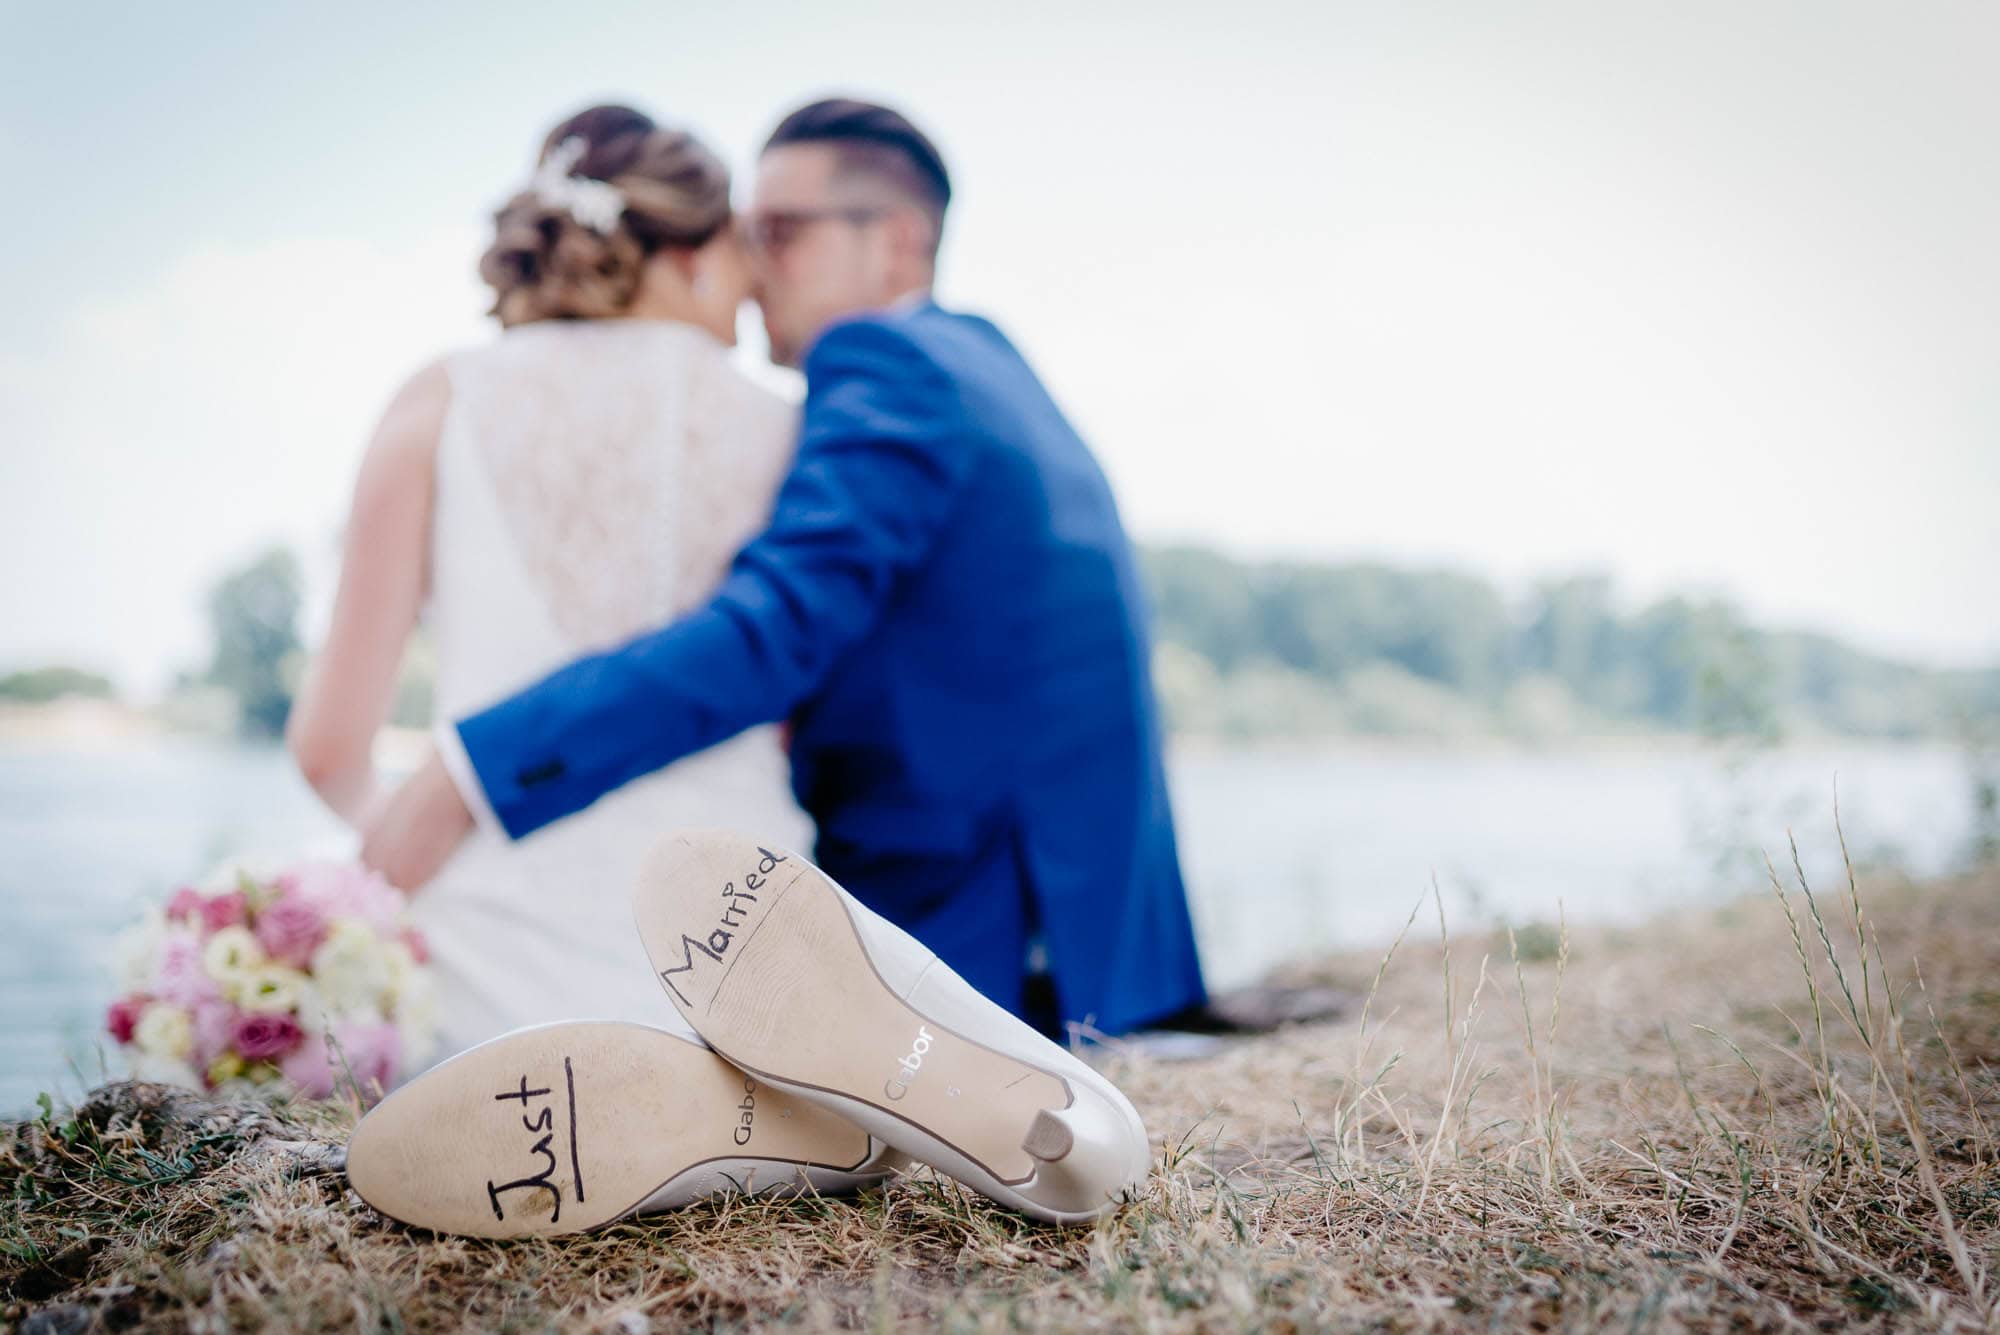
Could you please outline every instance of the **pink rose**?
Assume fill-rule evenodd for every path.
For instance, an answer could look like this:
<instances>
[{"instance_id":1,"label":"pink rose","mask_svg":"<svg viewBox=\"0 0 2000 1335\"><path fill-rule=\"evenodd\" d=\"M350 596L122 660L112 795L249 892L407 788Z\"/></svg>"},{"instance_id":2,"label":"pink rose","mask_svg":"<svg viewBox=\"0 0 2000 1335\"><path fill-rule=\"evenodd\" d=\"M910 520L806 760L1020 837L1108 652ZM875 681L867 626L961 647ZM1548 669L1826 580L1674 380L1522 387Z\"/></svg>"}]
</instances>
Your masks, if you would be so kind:
<instances>
[{"instance_id":1,"label":"pink rose","mask_svg":"<svg viewBox=\"0 0 2000 1335\"><path fill-rule=\"evenodd\" d=\"M288 898L277 901L259 914L254 930L256 938L270 957L296 968L306 968L325 935L325 917L317 906L300 898Z\"/></svg>"},{"instance_id":2,"label":"pink rose","mask_svg":"<svg viewBox=\"0 0 2000 1335\"><path fill-rule=\"evenodd\" d=\"M350 1070L363 1098L370 1103L393 1086L402 1059L401 1039L395 1025L387 1022L342 1021L332 1027L331 1042L317 1034L305 1034L294 1048L278 1060L281 1073L304 1097L325 1098L333 1092L335 1083Z\"/></svg>"},{"instance_id":3,"label":"pink rose","mask_svg":"<svg viewBox=\"0 0 2000 1335\"><path fill-rule=\"evenodd\" d=\"M244 895L239 891L231 891L225 894L204 898L200 906L200 918L206 929L211 934L226 926L239 925L245 922L247 915L247 907Z\"/></svg>"},{"instance_id":4,"label":"pink rose","mask_svg":"<svg viewBox=\"0 0 2000 1335\"><path fill-rule=\"evenodd\" d=\"M106 1029L119 1044L129 1044L132 1040L137 1020L140 1014L153 999L145 994L134 994L114 1000L108 1009L106 1019Z\"/></svg>"},{"instance_id":5,"label":"pink rose","mask_svg":"<svg viewBox=\"0 0 2000 1335\"><path fill-rule=\"evenodd\" d=\"M295 897L316 907L326 916L350 916L363 920L385 937L395 932L405 903L403 894L377 874L357 863L337 863L317 861L299 864L290 873L295 889L286 899Z\"/></svg>"},{"instance_id":6,"label":"pink rose","mask_svg":"<svg viewBox=\"0 0 2000 1335\"><path fill-rule=\"evenodd\" d=\"M276 879L285 899L297 897L317 906L330 913L342 911L346 895L347 869L343 864L317 860L299 863Z\"/></svg>"},{"instance_id":7,"label":"pink rose","mask_svg":"<svg viewBox=\"0 0 2000 1335\"><path fill-rule=\"evenodd\" d=\"M192 1009L193 1047L193 1062L198 1070L206 1071L208 1064L231 1046L239 1011L226 1001L217 998L198 1002Z\"/></svg>"},{"instance_id":8,"label":"pink rose","mask_svg":"<svg viewBox=\"0 0 2000 1335\"><path fill-rule=\"evenodd\" d=\"M427 942L421 931L414 927L405 927L402 932L402 939L417 964L428 964L430 960L430 953Z\"/></svg>"},{"instance_id":9,"label":"pink rose","mask_svg":"<svg viewBox=\"0 0 2000 1335\"><path fill-rule=\"evenodd\" d=\"M318 1034L306 1034L297 1046L279 1059L279 1068L285 1079L305 1097L324 1098L332 1094L334 1074L323 1039Z\"/></svg>"},{"instance_id":10,"label":"pink rose","mask_svg":"<svg viewBox=\"0 0 2000 1335\"><path fill-rule=\"evenodd\" d=\"M402 918L407 906L407 896L376 873L362 872L366 879L355 888L356 915L368 922L385 937L391 937L399 930Z\"/></svg>"},{"instance_id":11,"label":"pink rose","mask_svg":"<svg viewBox=\"0 0 2000 1335\"><path fill-rule=\"evenodd\" d=\"M197 933L190 931L170 931L161 942L155 966L154 991L158 997L174 1004L189 1007L219 995L217 984L208 974L203 963L201 940Z\"/></svg>"},{"instance_id":12,"label":"pink rose","mask_svg":"<svg viewBox=\"0 0 2000 1335\"><path fill-rule=\"evenodd\" d=\"M170 920L185 920L196 921L201 918L203 907L204 897L192 887L184 886L177 889L167 902L166 915Z\"/></svg>"},{"instance_id":13,"label":"pink rose","mask_svg":"<svg viewBox=\"0 0 2000 1335\"><path fill-rule=\"evenodd\" d=\"M247 1061L269 1060L280 1057L299 1045L304 1035L299 1023L289 1015L250 1014L239 1017L233 1025L232 1041L237 1052Z\"/></svg>"},{"instance_id":14,"label":"pink rose","mask_svg":"<svg viewBox=\"0 0 2000 1335\"><path fill-rule=\"evenodd\" d=\"M333 1028L333 1037L365 1100L372 1102L392 1086L401 1060L401 1041L396 1025L386 1022L350 1022L337 1023Z\"/></svg>"}]
</instances>

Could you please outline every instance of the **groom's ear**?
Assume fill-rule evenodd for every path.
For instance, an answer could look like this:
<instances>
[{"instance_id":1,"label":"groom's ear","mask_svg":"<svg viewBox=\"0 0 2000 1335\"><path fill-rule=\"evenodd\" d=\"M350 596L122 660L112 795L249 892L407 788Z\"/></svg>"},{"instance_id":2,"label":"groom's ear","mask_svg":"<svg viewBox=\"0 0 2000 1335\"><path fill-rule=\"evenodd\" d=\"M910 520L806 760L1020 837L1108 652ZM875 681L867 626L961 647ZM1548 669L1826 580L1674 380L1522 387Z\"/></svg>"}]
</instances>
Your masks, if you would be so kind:
<instances>
[{"instance_id":1,"label":"groom's ear","mask_svg":"<svg viewBox=\"0 0 2000 1335\"><path fill-rule=\"evenodd\" d=\"M935 224L925 213L914 207L895 208L885 220L898 250L927 266L933 263L936 247Z\"/></svg>"}]
</instances>

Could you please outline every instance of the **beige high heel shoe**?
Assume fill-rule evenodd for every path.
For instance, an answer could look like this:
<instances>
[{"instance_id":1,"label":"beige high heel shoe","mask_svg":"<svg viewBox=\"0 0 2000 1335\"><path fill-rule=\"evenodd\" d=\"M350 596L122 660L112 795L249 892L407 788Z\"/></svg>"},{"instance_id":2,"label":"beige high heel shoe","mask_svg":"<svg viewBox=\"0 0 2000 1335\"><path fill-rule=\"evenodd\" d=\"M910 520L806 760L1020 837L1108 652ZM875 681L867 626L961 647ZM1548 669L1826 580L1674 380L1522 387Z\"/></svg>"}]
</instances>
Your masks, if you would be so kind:
<instances>
[{"instance_id":1,"label":"beige high heel shoe","mask_svg":"<svg viewBox=\"0 0 2000 1335\"><path fill-rule=\"evenodd\" d=\"M731 832L701 831L670 835L649 852L634 890L634 911L644 946L670 998L692 1028L725 1057L762 1081L862 1126L871 1135L994 1199L1037 1218L1070 1225L1094 1219L1137 1195L1149 1171L1150 1151L1143 1122L1129 1101L1096 1071L982 995L909 935L866 908L801 855Z\"/></svg>"},{"instance_id":2,"label":"beige high heel shoe","mask_svg":"<svg viewBox=\"0 0 2000 1335\"><path fill-rule=\"evenodd\" d=\"M837 1114L756 1080L682 1034L621 1020L581 1020L526 1026L473 1047L408 1080L363 1117L348 1142L347 1175L357 1194L386 1217L435 1231L483 1237L562 1234L598 1228L636 1214L673 1208L716 1192L780 1194L851 1191L882 1180L905 1162L902 1155Z\"/></svg>"}]
</instances>

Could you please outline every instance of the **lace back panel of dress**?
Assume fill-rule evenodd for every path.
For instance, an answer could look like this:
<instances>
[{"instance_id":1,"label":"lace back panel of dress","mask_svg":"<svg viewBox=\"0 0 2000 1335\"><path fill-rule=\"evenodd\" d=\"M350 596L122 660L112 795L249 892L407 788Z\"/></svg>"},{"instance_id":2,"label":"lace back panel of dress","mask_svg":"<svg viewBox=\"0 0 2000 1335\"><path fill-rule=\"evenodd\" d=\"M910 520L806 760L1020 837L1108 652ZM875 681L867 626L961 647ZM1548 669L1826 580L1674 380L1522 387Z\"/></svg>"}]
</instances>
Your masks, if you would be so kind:
<instances>
[{"instance_id":1,"label":"lace back panel of dress","mask_svg":"<svg viewBox=\"0 0 2000 1335\"><path fill-rule=\"evenodd\" d=\"M711 594L737 548L767 522L774 491L788 461L793 413L782 402L741 380L718 346L675 326L606 323L523 326L454 367L454 423L486 468L509 533L556 626L580 649L604 648L663 624Z\"/></svg>"}]
</instances>

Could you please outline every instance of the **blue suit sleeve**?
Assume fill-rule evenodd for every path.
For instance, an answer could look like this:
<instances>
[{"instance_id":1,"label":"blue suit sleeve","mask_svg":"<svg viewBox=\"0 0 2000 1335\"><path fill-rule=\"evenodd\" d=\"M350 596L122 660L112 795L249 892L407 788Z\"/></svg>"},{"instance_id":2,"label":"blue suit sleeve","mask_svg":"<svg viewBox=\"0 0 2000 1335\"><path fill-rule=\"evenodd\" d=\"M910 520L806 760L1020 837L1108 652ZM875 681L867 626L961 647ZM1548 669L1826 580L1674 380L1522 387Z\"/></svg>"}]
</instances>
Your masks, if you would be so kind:
<instances>
[{"instance_id":1,"label":"blue suit sleeve","mask_svg":"<svg viewBox=\"0 0 2000 1335\"><path fill-rule=\"evenodd\" d=\"M785 718L872 627L903 572L921 563L967 482L975 449L953 384L904 333L866 319L835 325L818 338L805 364L808 388L796 461L778 495L769 527L738 554L722 587L705 606L658 630L570 664L506 701L457 722L458 732L494 813L516 840L640 776L757 724Z\"/></svg>"}]
</instances>

